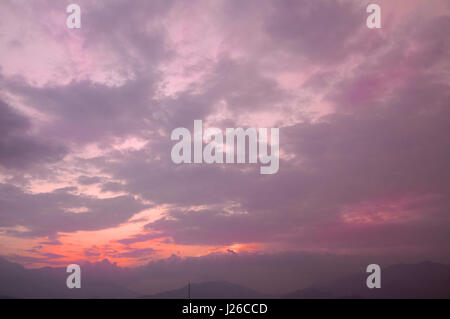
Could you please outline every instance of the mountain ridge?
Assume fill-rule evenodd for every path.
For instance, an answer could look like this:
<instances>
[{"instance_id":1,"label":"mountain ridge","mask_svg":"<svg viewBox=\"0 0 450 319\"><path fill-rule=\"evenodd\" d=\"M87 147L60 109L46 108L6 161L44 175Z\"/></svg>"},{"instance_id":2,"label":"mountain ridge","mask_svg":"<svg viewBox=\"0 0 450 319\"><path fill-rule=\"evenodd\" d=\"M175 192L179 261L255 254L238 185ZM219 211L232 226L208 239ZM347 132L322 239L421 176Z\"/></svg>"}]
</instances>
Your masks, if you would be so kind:
<instances>
[{"instance_id":1,"label":"mountain ridge","mask_svg":"<svg viewBox=\"0 0 450 319\"><path fill-rule=\"evenodd\" d=\"M190 299L197 299L323 299L346 298L385 298L389 299L406 298L450 298L450 266L443 264L426 261L421 263L409 264L402 263L383 268L381 274L381 289L369 289L366 285L366 279L369 274L364 272L313 285L283 294L266 294L240 284L224 281L198 281L190 284ZM152 294L144 294L128 289L132 282L140 279L138 271L125 268L111 267L107 264L107 273L101 273L101 266L105 265L105 261L98 264L90 264L82 279L82 289L67 289L66 284L67 273L64 268L54 268L48 267L36 269L27 269L19 264L8 261L0 256L0 299L15 298L133 298L156 299L188 299L187 285L171 290L165 290Z\"/></svg>"}]
</instances>

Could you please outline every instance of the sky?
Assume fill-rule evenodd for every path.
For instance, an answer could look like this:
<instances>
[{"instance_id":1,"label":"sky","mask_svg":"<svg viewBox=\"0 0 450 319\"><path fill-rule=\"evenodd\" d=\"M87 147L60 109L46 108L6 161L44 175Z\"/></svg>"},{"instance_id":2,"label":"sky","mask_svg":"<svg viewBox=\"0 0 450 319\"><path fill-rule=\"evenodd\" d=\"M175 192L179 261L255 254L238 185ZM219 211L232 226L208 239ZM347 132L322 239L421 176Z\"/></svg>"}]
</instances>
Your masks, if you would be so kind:
<instances>
[{"instance_id":1,"label":"sky","mask_svg":"<svg viewBox=\"0 0 450 319\"><path fill-rule=\"evenodd\" d=\"M59 266L75 263L107 261L132 267L170 258L200 257L221 254L278 254L296 252L327 254L390 256L450 262L450 104L450 37L450 0L413 1L409 0L346 1L288 0L197 0L77 1L81 8L81 29L66 28L66 7L71 1L25 0L2 0L0 6L0 256L28 267ZM261 175L257 164L174 164L169 156L173 145L170 134L177 127L192 129L196 119L201 119L206 128L277 127L280 133L280 169L275 175ZM382 29L368 29L366 7L371 2L381 5Z\"/></svg>"}]
</instances>

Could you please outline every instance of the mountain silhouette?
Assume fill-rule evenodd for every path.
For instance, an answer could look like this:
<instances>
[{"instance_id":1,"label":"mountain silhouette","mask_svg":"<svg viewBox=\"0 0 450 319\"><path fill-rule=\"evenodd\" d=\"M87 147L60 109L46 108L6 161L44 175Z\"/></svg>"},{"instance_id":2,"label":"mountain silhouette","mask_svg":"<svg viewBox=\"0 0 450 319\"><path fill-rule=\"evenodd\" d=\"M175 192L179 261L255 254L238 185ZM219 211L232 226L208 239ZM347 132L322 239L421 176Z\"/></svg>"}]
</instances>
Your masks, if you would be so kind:
<instances>
[{"instance_id":1,"label":"mountain silhouette","mask_svg":"<svg viewBox=\"0 0 450 319\"><path fill-rule=\"evenodd\" d=\"M271 297L271 296L260 293L252 289L244 287L239 285L221 281L212 281L210 282L194 283L190 284L190 298L193 299L266 299ZM184 286L185 287L143 297L150 299L188 299L188 285Z\"/></svg>"},{"instance_id":2,"label":"mountain silhouette","mask_svg":"<svg viewBox=\"0 0 450 319\"><path fill-rule=\"evenodd\" d=\"M0 295L2 299L13 298L135 298L140 295L131 291L111 281L104 278L97 279L95 275L84 274L81 281L82 285L82 289L68 289L66 285L66 279L68 275L65 268L56 268L46 267L38 269L27 269L18 264L12 263L0 257Z\"/></svg>"},{"instance_id":3,"label":"mountain silhouette","mask_svg":"<svg viewBox=\"0 0 450 319\"><path fill-rule=\"evenodd\" d=\"M416 264L399 264L381 269L381 288L368 289L366 285L366 279L369 274L363 272L357 275L351 276L324 284L315 286L314 289L329 296L329 298L352 298L397 299L415 299L419 298L430 299L450 298L450 266L429 262L424 262Z\"/></svg>"},{"instance_id":4,"label":"mountain silhouette","mask_svg":"<svg viewBox=\"0 0 450 319\"><path fill-rule=\"evenodd\" d=\"M243 286L225 281L209 281L190 284L190 299L262 299L275 298L298 299L362 298L384 298L388 299L427 298L450 298L450 266L431 262L424 262L415 264L399 264L381 268L381 289L370 289L365 285L368 275L363 268L359 274L329 281L281 295L275 295L265 294ZM145 295L128 289L137 282L141 282L147 273L137 269L120 268L106 260L98 263L82 265L82 289L67 289L66 284L66 279L68 275L63 267L56 268L48 267L37 269L29 269L0 257L0 299L15 298L137 298L160 299L188 299L188 289L187 285L180 288L149 295ZM152 285L150 280L147 285Z\"/></svg>"},{"instance_id":5,"label":"mountain silhouette","mask_svg":"<svg viewBox=\"0 0 450 319\"><path fill-rule=\"evenodd\" d=\"M330 293L326 292L313 287L302 289L283 295L284 296L280 296L285 299L328 299L333 297L334 296Z\"/></svg>"}]
</instances>

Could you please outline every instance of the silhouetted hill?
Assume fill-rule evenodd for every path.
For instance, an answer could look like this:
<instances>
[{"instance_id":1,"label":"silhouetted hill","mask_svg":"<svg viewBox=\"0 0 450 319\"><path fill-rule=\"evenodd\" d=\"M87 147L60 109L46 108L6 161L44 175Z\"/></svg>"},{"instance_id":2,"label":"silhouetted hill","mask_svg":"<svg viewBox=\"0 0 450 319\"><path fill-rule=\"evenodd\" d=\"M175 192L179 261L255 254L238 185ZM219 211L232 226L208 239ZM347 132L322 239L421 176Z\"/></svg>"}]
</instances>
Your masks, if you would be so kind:
<instances>
[{"instance_id":1,"label":"silhouetted hill","mask_svg":"<svg viewBox=\"0 0 450 319\"><path fill-rule=\"evenodd\" d=\"M400 264L388 267L382 267L381 274L381 289L367 289L366 284L366 279L368 275L362 268L358 274L316 285L287 294L278 296L265 294L243 286L223 281L215 281L196 283L191 283L191 299L226 299L230 298L243 299L247 298L256 299L278 298L301 299L357 298L450 298L450 266L429 262L423 262L416 264ZM82 289L67 289L66 284L67 273L64 268L54 268L48 267L37 269L29 269L0 257L0 298L121 298L188 299L187 285L178 289L163 292L151 295L143 296L126 288L145 277L146 272L141 269L120 268L106 260L98 263L83 265L82 270Z\"/></svg>"},{"instance_id":2,"label":"silhouetted hill","mask_svg":"<svg viewBox=\"0 0 450 319\"><path fill-rule=\"evenodd\" d=\"M322 291L316 288L312 287L309 288L301 289L282 296L282 298L287 299L328 299L333 297L330 293Z\"/></svg>"},{"instance_id":3,"label":"silhouetted hill","mask_svg":"<svg viewBox=\"0 0 450 319\"><path fill-rule=\"evenodd\" d=\"M270 296L263 294L251 289L238 285L226 282L205 282L201 283L192 283L190 286L190 295L191 299L259 299L270 298ZM188 299L188 287L187 285L181 288L160 293L144 297L144 298L155 299Z\"/></svg>"},{"instance_id":4,"label":"silhouetted hill","mask_svg":"<svg viewBox=\"0 0 450 319\"><path fill-rule=\"evenodd\" d=\"M450 266L429 262L424 262L416 264L400 264L381 269L381 289L368 289L366 285L366 279L369 274L362 272L359 274L314 287L319 291L326 293L335 298L380 298L395 299L400 298L404 299L425 298L450 298Z\"/></svg>"},{"instance_id":5,"label":"silhouetted hill","mask_svg":"<svg viewBox=\"0 0 450 319\"><path fill-rule=\"evenodd\" d=\"M112 281L103 278L99 279L94 275L86 274L82 275L82 289L68 289L66 285L66 279L68 275L64 268L52 268L48 267L37 269L27 269L18 264L12 263L0 257L0 295L2 299L11 298L135 298L140 295L118 285Z\"/></svg>"},{"instance_id":6,"label":"silhouetted hill","mask_svg":"<svg viewBox=\"0 0 450 319\"><path fill-rule=\"evenodd\" d=\"M217 299L234 298L238 299L251 298L317 299L348 298L385 298L389 299L408 298L450 298L450 266L428 262L414 264L400 264L384 268L381 272L381 289L369 289L366 285L366 280L369 274L362 270L360 274L347 277L327 283L313 286L308 288L298 290L281 296L266 295L245 287L225 282L208 282L191 284L191 299ZM181 288L149 296L145 298L172 299L186 299L189 289L185 286Z\"/></svg>"}]
</instances>

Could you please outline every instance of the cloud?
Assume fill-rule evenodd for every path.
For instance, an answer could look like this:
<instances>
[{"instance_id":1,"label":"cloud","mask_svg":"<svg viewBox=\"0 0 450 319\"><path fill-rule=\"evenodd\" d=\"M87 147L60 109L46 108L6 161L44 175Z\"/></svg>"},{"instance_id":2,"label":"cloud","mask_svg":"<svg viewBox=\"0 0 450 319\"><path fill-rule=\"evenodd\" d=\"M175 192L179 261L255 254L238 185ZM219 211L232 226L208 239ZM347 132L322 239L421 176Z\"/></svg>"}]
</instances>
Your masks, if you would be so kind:
<instances>
[{"instance_id":1,"label":"cloud","mask_svg":"<svg viewBox=\"0 0 450 319\"><path fill-rule=\"evenodd\" d=\"M97 176L92 176L92 177L84 175L78 177L78 183L82 185L88 185L97 184L101 182L102 180L102 178Z\"/></svg>"},{"instance_id":2,"label":"cloud","mask_svg":"<svg viewBox=\"0 0 450 319\"><path fill-rule=\"evenodd\" d=\"M279 48L288 50L293 54L297 54L309 60L322 63L332 61L340 60L350 53L348 49L349 44L357 32L364 28L364 8L360 5L354 2L348 1L322 1L304 0L300 1L290 0L284 0L273 4L273 8L265 20L265 27L268 35Z\"/></svg>"},{"instance_id":3,"label":"cloud","mask_svg":"<svg viewBox=\"0 0 450 319\"><path fill-rule=\"evenodd\" d=\"M0 41L2 52L1 96L6 102L0 102L0 164L3 168L0 189L2 235L26 238L45 236L43 244L58 243L57 233L105 229L126 224L131 217L153 204L168 208L159 216L145 216L141 229L113 240L124 245L123 250L107 252L128 259L154 256L152 247L133 248L129 246L161 238L169 245L224 246L241 243L259 243L265 249L298 249L356 253L405 251L426 256L448 256L449 150L448 68L449 64L448 15L439 14L432 4L428 10L400 10L379 31L365 28L366 11L359 1L233 1L217 2L139 1L132 5L119 0L107 2L83 2L83 27L76 35L57 23L65 17L64 5L43 1L33 16L8 1L9 11L36 24L27 41L20 41L24 35L12 20L3 20L16 33L14 46ZM170 132L179 126L191 129L195 118L220 128L241 126L280 127L280 172L271 176L261 176L254 165L175 165L170 158ZM25 53L40 43L48 48L35 57ZM101 255L98 250L82 250L85 257ZM127 195L105 198L111 191ZM41 18L50 9L52 19ZM27 63L22 69L15 56ZM24 72L34 66L41 72ZM117 147L127 143L132 147Z\"/></svg>"},{"instance_id":4,"label":"cloud","mask_svg":"<svg viewBox=\"0 0 450 319\"><path fill-rule=\"evenodd\" d=\"M242 172L238 166L189 166L175 167L161 154L164 160L146 162L146 149L128 156L126 161L113 164L106 171L127 181L127 190L158 202L175 204L180 208L168 211L167 216L147 225L145 229L161 232L161 236L173 238L176 243L194 245L226 245L239 242L282 242L308 249L350 249L362 251L368 247L373 250L405 247L409 250L424 253L423 247L428 247L428 252L445 252L449 239L444 230L449 225L446 213L449 203L446 199L450 188L446 172L450 154L444 146L448 144L449 111L447 106L450 94L445 73L433 71L448 64L448 50L441 50L449 44L445 38L426 40L430 34L448 23L448 18L440 17L424 23L408 37L417 44L412 52L402 45L392 45L382 54L377 54L377 61L357 67L353 76L337 81L325 97L334 105L336 111L315 121L308 120L281 128L282 150L292 156L281 160L279 174L266 179L259 178L251 169ZM343 219L346 210L357 209L361 203L367 203L381 214L387 213L380 221L366 224ZM229 201L239 202L247 214L228 214L220 207L202 210L190 210L189 205L212 205ZM430 237L432 231L440 232L439 241ZM425 52L431 56L423 61L420 57ZM366 218L364 211L359 211L360 220ZM417 206L410 207L410 200ZM408 240L413 235L416 241Z\"/></svg>"},{"instance_id":5,"label":"cloud","mask_svg":"<svg viewBox=\"0 0 450 319\"><path fill-rule=\"evenodd\" d=\"M156 250L152 248L148 248L134 249L132 248L128 250L127 251L115 254L112 256L119 258L138 258L147 257L150 255L154 254L156 251Z\"/></svg>"},{"instance_id":6,"label":"cloud","mask_svg":"<svg viewBox=\"0 0 450 319\"><path fill-rule=\"evenodd\" d=\"M280 226L272 223L272 218L268 219L264 218L262 214L258 216L243 214L232 214L222 211L201 210L199 211L172 211L165 217L146 225L145 229L159 232L161 237L171 237L176 243L190 245L230 245L235 243L262 242L273 240L273 234L280 231Z\"/></svg>"},{"instance_id":7,"label":"cloud","mask_svg":"<svg viewBox=\"0 0 450 319\"><path fill-rule=\"evenodd\" d=\"M103 184L101 190L103 192L109 192L107 191L114 192L118 192L124 189L123 185L119 183L112 182L108 182L108 183Z\"/></svg>"},{"instance_id":8,"label":"cloud","mask_svg":"<svg viewBox=\"0 0 450 319\"><path fill-rule=\"evenodd\" d=\"M32 127L29 119L14 110L0 99L0 165L8 169L23 169L37 164L55 162L61 159L66 154L66 149L62 146L50 140L44 140L34 136L31 132Z\"/></svg>"},{"instance_id":9,"label":"cloud","mask_svg":"<svg viewBox=\"0 0 450 319\"><path fill-rule=\"evenodd\" d=\"M18 188L10 185L0 184L1 196L0 200L1 204L1 225L4 227L14 227L19 225L25 227L26 231L19 233L11 229L10 234L21 236L53 236L59 232L74 232L80 230L95 230L113 227L125 222L135 214L148 206L141 203L130 196L120 196L112 198L102 199L81 195L75 195L68 192L59 192L35 194L29 194L24 192ZM70 210L79 207L87 207L87 212L78 213Z\"/></svg>"},{"instance_id":10,"label":"cloud","mask_svg":"<svg viewBox=\"0 0 450 319\"><path fill-rule=\"evenodd\" d=\"M42 127L42 135L55 136L66 141L85 144L92 142L111 142L111 138L117 136L126 136L147 128L146 120L152 120L150 111L152 103L151 96L151 82L144 79L129 82L119 87L111 87L107 85L95 84L89 81L71 82L71 84L46 87L32 87L23 83L15 82L10 84L13 91L27 99L28 104L40 112L51 115L55 120Z\"/></svg>"},{"instance_id":11,"label":"cloud","mask_svg":"<svg viewBox=\"0 0 450 319\"><path fill-rule=\"evenodd\" d=\"M153 239L162 237L161 234L157 233L145 233L143 234L139 234L132 237L127 238L118 240L117 242L118 242L125 245L129 245L134 243L143 242Z\"/></svg>"}]
</instances>

